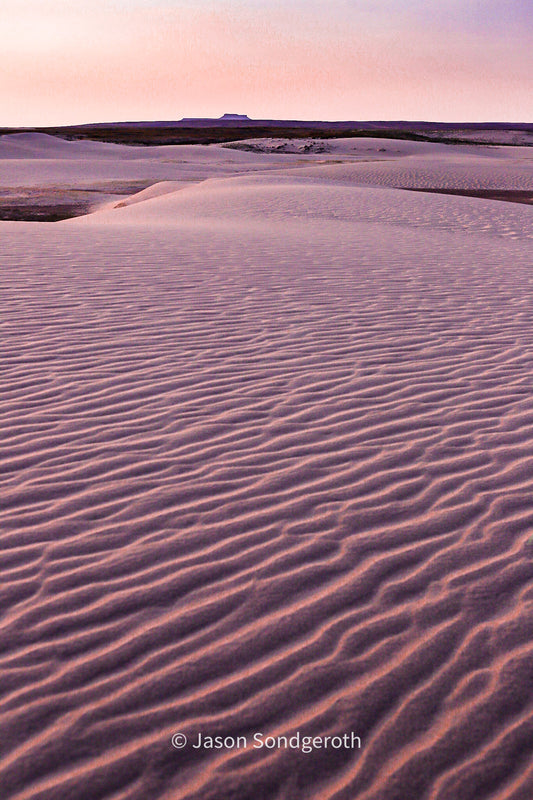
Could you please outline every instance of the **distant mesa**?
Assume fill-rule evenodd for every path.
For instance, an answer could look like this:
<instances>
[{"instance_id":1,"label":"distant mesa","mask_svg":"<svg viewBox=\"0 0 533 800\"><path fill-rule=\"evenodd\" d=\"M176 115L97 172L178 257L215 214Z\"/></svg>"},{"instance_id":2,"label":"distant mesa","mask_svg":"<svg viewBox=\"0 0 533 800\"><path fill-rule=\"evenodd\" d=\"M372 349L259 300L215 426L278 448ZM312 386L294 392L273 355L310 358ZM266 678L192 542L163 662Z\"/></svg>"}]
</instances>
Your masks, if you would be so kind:
<instances>
[{"instance_id":1,"label":"distant mesa","mask_svg":"<svg viewBox=\"0 0 533 800\"><path fill-rule=\"evenodd\" d=\"M185 117L181 119L181 124L185 124L202 127L230 124L256 124L247 114L240 114L224 113L221 117L215 118L199 118Z\"/></svg>"},{"instance_id":2,"label":"distant mesa","mask_svg":"<svg viewBox=\"0 0 533 800\"><path fill-rule=\"evenodd\" d=\"M225 113L222 117L218 119L225 121L247 121L251 119L245 114L237 114Z\"/></svg>"}]
</instances>

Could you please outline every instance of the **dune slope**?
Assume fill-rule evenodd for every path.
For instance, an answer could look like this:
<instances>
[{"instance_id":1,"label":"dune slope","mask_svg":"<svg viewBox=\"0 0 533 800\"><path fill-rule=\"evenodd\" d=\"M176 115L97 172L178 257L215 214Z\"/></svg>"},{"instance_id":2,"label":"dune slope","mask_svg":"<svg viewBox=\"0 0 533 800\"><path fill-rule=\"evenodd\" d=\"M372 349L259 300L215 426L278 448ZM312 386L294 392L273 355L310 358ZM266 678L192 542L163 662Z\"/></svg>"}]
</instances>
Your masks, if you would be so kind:
<instances>
[{"instance_id":1,"label":"dune slope","mask_svg":"<svg viewBox=\"0 0 533 800\"><path fill-rule=\"evenodd\" d=\"M533 791L530 745L533 726L533 443L532 208L487 200L399 191L393 185L397 167L375 187L363 164L333 164L211 180L56 225L2 222L0 430L2 616L0 630L0 786L9 800L283 799L336 800L527 800ZM361 748L317 749L192 748L197 736L294 736L358 735ZM176 731L190 737L183 750L170 745ZM441 169L427 148L425 174ZM490 164L471 180L483 183Z\"/></svg>"}]
</instances>

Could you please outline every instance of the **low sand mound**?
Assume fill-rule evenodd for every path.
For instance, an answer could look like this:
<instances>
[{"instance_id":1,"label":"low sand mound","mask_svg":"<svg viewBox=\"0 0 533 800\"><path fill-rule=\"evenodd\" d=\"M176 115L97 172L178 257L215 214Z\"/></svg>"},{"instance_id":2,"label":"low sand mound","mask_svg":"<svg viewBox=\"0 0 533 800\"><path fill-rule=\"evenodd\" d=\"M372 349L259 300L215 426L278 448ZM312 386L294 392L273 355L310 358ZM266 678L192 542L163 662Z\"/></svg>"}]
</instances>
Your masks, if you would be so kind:
<instances>
[{"instance_id":1,"label":"low sand mound","mask_svg":"<svg viewBox=\"0 0 533 800\"><path fill-rule=\"evenodd\" d=\"M444 155L430 158L417 154L406 157L349 165L344 168L345 178L351 182L402 188L452 189L456 190L467 189L505 189L533 191L533 161L500 157L491 158L486 155L461 155L455 150ZM327 167L323 167L321 171L326 172ZM329 167L329 172L333 171L334 167ZM343 173L338 169L337 176Z\"/></svg>"},{"instance_id":2,"label":"low sand mound","mask_svg":"<svg viewBox=\"0 0 533 800\"><path fill-rule=\"evenodd\" d=\"M113 206L115 208L122 208L159 197L174 193L187 184L174 181L163 181L152 185L141 191L131 195Z\"/></svg>"},{"instance_id":3,"label":"low sand mound","mask_svg":"<svg viewBox=\"0 0 533 800\"><path fill-rule=\"evenodd\" d=\"M95 156L102 157L116 158L119 152L123 158L125 151L135 149L110 143L93 142L88 140L70 141L46 134L31 132L25 133L9 134L0 137L0 160L5 159L75 159L79 160Z\"/></svg>"},{"instance_id":4,"label":"low sand mound","mask_svg":"<svg viewBox=\"0 0 533 800\"><path fill-rule=\"evenodd\" d=\"M516 204L495 204L489 200L410 192L400 193L397 189L384 187L364 187L357 184L358 166L335 165L324 171L316 167L282 173L254 175L221 180L217 179L183 187L181 191L153 197L149 201L118 212L106 209L98 213L98 222L117 225L147 226L156 229L185 225L204 230L209 226L258 227L281 224L311 227L311 236L334 230L328 223L342 223L361 228L363 237L368 225L381 226L393 233L397 227L433 231L441 230L460 233L463 239L470 234L486 234L504 238L533 239L530 210Z\"/></svg>"},{"instance_id":5,"label":"low sand mound","mask_svg":"<svg viewBox=\"0 0 533 800\"><path fill-rule=\"evenodd\" d=\"M0 136L0 159L39 158L60 157L68 152L68 142L55 137L44 134L28 132Z\"/></svg>"},{"instance_id":6,"label":"low sand mound","mask_svg":"<svg viewBox=\"0 0 533 800\"><path fill-rule=\"evenodd\" d=\"M533 785L529 755L533 719L533 463L531 207L482 200L357 186L320 174L290 172L207 182L133 205L51 225L2 222L0 432L2 618L0 625L0 783L5 800L195 800L300 798L316 800L527 800ZM303 737L328 737L329 744L302 751ZM221 747L210 747L206 737L228 737ZM300 746L275 746L299 735Z\"/></svg>"}]
</instances>

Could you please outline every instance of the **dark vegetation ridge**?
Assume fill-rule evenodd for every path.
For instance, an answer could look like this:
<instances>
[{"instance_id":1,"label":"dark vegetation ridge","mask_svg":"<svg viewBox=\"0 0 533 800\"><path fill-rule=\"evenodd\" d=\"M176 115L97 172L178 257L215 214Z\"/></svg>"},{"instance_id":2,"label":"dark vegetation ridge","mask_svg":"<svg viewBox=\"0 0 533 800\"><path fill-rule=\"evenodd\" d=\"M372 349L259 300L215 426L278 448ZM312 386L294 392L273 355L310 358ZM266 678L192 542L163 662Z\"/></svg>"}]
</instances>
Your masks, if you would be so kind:
<instances>
[{"instance_id":1,"label":"dark vegetation ridge","mask_svg":"<svg viewBox=\"0 0 533 800\"><path fill-rule=\"evenodd\" d=\"M0 129L0 135L9 133L34 132L44 133L68 140L88 140L131 145L142 145L146 146L163 145L213 144L258 138L279 138L296 139L317 138L321 139L372 136L423 141L435 141L436 138L410 131L393 130L369 132L358 129L336 129L272 126L234 126L188 127L131 125L112 124L107 126L93 126L44 127L28 129ZM454 141L447 137L445 141Z\"/></svg>"},{"instance_id":2,"label":"dark vegetation ridge","mask_svg":"<svg viewBox=\"0 0 533 800\"><path fill-rule=\"evenodd\" d=\"M475 143L475 132L495 130L531 134L533 144L533 124L479 123L381 122L318 122L284 121L187 119L174 122L126 122L26 128L0 128L0 134L27 132L40 132L70 140L83 139L133 145L205 144L220 143L257 138L285 138L292 139L313 138L326 139L331 138L374 137L463 144L465 140L455 135L458 131L471 133L468 143Z\"/></svg>"}]
</instances>

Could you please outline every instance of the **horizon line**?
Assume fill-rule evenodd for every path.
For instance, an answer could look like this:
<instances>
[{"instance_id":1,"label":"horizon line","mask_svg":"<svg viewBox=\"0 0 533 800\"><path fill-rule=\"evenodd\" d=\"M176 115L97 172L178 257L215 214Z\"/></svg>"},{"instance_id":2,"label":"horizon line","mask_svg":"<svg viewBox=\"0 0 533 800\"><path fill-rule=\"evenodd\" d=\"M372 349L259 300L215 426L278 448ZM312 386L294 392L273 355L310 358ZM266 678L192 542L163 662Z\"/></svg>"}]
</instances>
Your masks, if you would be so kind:
<instances>
[{"instance_id":1,"label":"horizon line","mask_svg":"<svg viewBox=\"0 0 533 800\"><path fill-rule=\"evenodd\" d=\"M80 127L100 125L141 125L145 124L156 125L174 125L179 123L196 122L219 122L234 123L244 126L250 123L285 123L347 125L382 125L403 124L436 125L449 125L462 126L466 125L487 126L533 126L533 121L503 120L486 119L478 120L459 120L425 119L421 118L413 119L406 118L386 119L311 119L266 117L252 118L245 115L224 115L219 117L187 116L177 119L131 119L43 124L38 123L27 125L0 124L0 129L29 130L40 128L59 128Z\"/></svg>"}]
</instances>

